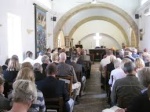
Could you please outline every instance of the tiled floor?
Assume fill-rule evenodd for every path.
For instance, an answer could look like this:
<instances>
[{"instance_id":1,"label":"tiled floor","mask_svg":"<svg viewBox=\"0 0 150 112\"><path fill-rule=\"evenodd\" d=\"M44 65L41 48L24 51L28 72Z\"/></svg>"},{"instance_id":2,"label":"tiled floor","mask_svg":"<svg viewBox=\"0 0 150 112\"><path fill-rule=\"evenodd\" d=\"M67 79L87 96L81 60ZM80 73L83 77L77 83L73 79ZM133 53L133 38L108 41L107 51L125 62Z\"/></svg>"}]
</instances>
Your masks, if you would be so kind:
<instances>
[{"instance_id":1,"label":"tiled floor","mask_svg":"<svg viewBox=\"0 0 150 112\"><path fill-rule=\"evenodd\" d=\"M86 95L81 97L80 100L80 104L75 106L74 111L75 112L102 112L102 110L108 107L108 106L106 102L106 96L105 92L99 87L101 86L100 83L99 63L96 63L92 65L91 75L90 79L87 80L86 87L86 91L85 89Z\"/></svg>"}]
</instances>

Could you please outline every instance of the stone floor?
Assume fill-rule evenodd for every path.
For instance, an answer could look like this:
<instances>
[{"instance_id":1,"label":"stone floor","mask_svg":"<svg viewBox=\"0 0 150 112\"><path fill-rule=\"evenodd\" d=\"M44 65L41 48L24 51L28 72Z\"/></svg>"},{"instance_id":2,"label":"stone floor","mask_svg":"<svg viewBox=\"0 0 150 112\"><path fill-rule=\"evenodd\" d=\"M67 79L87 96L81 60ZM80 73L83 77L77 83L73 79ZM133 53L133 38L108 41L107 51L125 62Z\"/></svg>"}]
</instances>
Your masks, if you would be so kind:
<instances>
[{"instance_id":1,"label":"stone floor","mask_svg":"<svg viewBox=\"0 0 150 112\"><path fill-rule=\"evenodd\" d=\"M86 95L81 97L80 99L80 103L79 105L75 105L74 112L102 112L102 110L108 107L107 103L106 102L106 93L102 90L100 86L101 86L100 83L99 63L96 63L92 65L91 74L91 75L90 79L87 80L85 92L86 92Z\"/></svg>"}]
</instances>

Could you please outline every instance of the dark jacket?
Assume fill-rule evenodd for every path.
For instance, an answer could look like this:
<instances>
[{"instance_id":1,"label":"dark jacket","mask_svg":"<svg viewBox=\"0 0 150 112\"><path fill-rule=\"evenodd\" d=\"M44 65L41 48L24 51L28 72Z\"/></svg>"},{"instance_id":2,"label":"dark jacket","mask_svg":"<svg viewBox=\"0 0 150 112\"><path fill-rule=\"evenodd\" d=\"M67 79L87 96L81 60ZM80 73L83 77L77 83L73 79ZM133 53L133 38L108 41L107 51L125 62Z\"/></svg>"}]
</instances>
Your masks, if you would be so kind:
<instances>
[{"instance_id":1,"label":"dark jacket","mask_svg":"<svg viewBox=\"0 0 150 112\"><path fill-rule=\"evenodd\" d=\"M4 72L8 67L6 66L8 65L3 65L2 68Z\"/></svg>"},{"instance_id":2,"label":"dark jacket","mask_svg":"<svg viewBox=\"0 0 150 112\"><path fill-rule=\"evenodd\" d=\"M18 73L18 71L9 71L7 70L3 72L3 75L5 80L4 89L5 87L4 91L5 97L7 97L9 92L12 90L12 85L15 80Z\"/></svg>"},{"instance_id":3,"label":"dark jacket","mask_svg":"<svg viewBox=\"0 0 150 112\"><path fill-rule=\"evenodd\" d=\"M82 69L82 65L81 64L77 64L74 62L70 62L70 65L73 66L74 69L78 80L79 81L81 82L82 74L83 76L82 71L83 73Z\"/></svg>"},{"instance_id":4,"label":"dark jacket","mask_svg":"<svg viewBox=\"0 0 150 112\"><path fill-rule=\"evenodd\" d=\"M44 63L42 65L43 70L43 74L46 78L46 68L48 64Z\"/></svg>"},{"instance_id":5,"label":"dark jacket","mask_svg":"<svg viewBox=\"0 0 150 112\"><path fill-rule=\"evenodd\" d=\"M58 64L57 67L57 71L58 71L57 75L60 76L66 76L70 75L73 76L73 82L76 83L78 81L77 78L76 74L74 70L73 66L70 65L63 62L62 62Z\"/></svg>"},{"instance_id":6,"label":"dark jacket","mask_svg":"<svg viewBox=\"0 0 150 112\"><path fill-rule=\"evenodd\" d=\"M0 112L3 110L9 110L10 108L10 101L7 99L1 94L0 95Z\"/></svg>"},{"instance_id":7,"label":"dark jacket","mask_svg":"<svg viewBox=\"0 0 150 112\"><path fill-rule=\"evenodd\" d=\"M111 95L111 97L113 105L118 104L118 106L122 108L126 108L131 102L133 99L134 98L140 94L142 89L142 87L139 82L137 77L135 75L129 74L124 78L116 80L115 85L114 83L113 89Z\"/></svg>"},{"instance_id":8,"label":"dark jacket","mask_svg":"<svg viewBox=\"0 0 150 112\"><path fill-rule=\"evenodd\" d=\"M35 84L37 84L37 88L42 91L42 92L44 96L44 98L50 98L63 97L65 103L66 102L69 100L69 94L68 92L64 81L58 80L54 77L50 76L49 76L47 77L43 80L40 81Z\"/></svg>"},{"instance_id":9,"label":"dark jacket","mask_svg":"<svg viewBox=\"0 0 150 112\"><path fill-rule=\"evenodd\" d=\"M4 77L5 81L10 82L14 82L15 79L18 73L18 71L9 71L7 70L3 72Z\"/></svg>"},{"instance_id":10,"label":"dark jacket","mask_svg":"<svg viewBox=\"0 0 150 112\"><path fill-rule=\"evenodd\" d=\"M145 92L136 97L132 102L127 109L127 112L150 112L150 101L146 90Z\"/></svg>"},{"instance_id":11,"label":"dark jacket","mask_svg":"<svg viewBox=\"0 0 150 112\"><path fill-rule=\"evenodd\" d=\"M34 71L35 79L35 81L39 81L44 79L46 77L39 71Z\"/></svg>"}]
</instances>

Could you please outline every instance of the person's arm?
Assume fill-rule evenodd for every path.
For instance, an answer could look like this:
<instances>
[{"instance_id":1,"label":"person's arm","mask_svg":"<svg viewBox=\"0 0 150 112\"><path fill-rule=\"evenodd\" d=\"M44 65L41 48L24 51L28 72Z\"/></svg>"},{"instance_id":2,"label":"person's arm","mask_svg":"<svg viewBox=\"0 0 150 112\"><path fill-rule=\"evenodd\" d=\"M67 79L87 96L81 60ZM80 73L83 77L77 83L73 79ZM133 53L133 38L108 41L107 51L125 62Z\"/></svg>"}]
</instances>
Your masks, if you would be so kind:
<instances>
[{"instance_id":1,"label":"person's arm","mask_svg":"<svg viewBox=\"0 0 150 112\"><path fill-rule=\"evenodd\" d=\"M68 91L66 87L66 86L65 82L62 83L63 89L63 98L66 103L69 99L70 99Z\"/></svg>"},{"instance_id":2,"label":"person's arm","mask_svg":"<svg viewBox=\"0 0 150 112\"><path fill-rule=\"evenodd\" d=\"M40 102L39 106L40 104L39 111L41 112L45 112L46 110L45 102L44 97L42 92L40 92L39 95L39 104Z\"/></svg>"},{"instance_id":3,"label":"person's arm","mask_svg":"<svg viewBox=\"0 0 150 112\"><path fill-rule=\"evenodd\" d=\"M118 84L117 85L118 81L115 81L115 83L112 89L111 97L112 103L112 105L116 105L117 103L117 93L116 92L118 91L116 91Z\"/></svg>"}]
</instances>

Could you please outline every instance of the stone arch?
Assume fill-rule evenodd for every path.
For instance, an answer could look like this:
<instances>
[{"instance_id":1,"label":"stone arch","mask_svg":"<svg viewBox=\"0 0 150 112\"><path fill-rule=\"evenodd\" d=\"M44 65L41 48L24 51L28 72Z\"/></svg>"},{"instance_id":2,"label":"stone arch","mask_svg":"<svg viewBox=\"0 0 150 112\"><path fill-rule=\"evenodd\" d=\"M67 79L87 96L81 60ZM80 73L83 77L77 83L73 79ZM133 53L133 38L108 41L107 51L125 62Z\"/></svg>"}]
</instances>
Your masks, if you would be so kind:
<instances>
[{"instance_id":1,"label":"stone arch","mask_svg":"<svg viewBox=\"0 0 150 112\"><path fill-rule=\"evenodd\" d=\"M87 22L94 20L101 20L109 22L116 26L121 32L123 35L126 41L127 46L129 46L129 40L127 35L125 31L120 24L115 21L114 20L107 17L101 16L93 16L86 18L77 23L71 30L69 33L69 36L67 37L71 38L76 30L82 25Z\"/></svg>"},{"instance_id":2,"label":"stone arch","mask_svg":"<svg viewBox=\"0 0 150 112\"><path fill-rule=\"evenodd\" d=\"M135 36L131 37L131 40L136 40L133 42L131 42L131 45L134 45L136 48L138 45L138 27L137 25L130 15L126 12L120 8L112 4L108 3L101 2L97 4L94 4L88 3L77 6L74 8L73 8L66 13L60 18L55 27L54 32L54 36L52 37L54 37L53 41L54 39L53 43L55 48L57 46L57 42L56 42L57 40L59 31L61 30L63 26L66 22L68 20L74 15L79 12L87 9L98 8L104 8L112 11L118 14L124 18L133 30L134 35ZM132 39L133 37L135 39Z\"/></svg>"}]
</instances>

